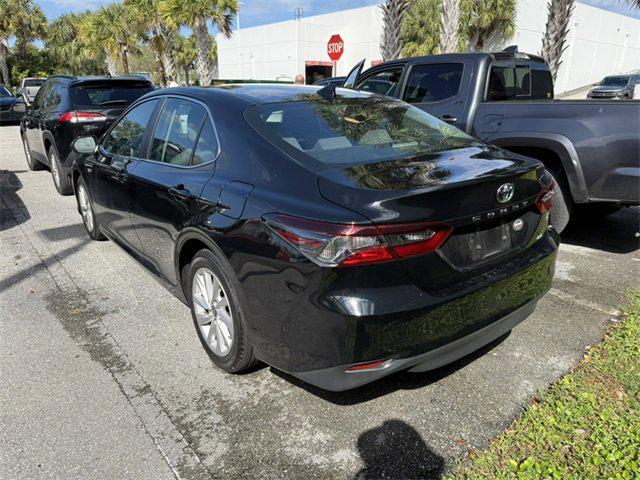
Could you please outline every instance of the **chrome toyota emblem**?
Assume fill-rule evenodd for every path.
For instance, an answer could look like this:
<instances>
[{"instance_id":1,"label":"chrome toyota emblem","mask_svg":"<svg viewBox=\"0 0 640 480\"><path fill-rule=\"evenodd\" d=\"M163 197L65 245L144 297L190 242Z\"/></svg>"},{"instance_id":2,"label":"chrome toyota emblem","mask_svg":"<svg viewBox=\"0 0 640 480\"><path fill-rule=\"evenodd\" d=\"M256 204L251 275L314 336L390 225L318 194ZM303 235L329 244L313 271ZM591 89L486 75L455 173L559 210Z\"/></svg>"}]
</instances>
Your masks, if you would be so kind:
<instances>
[{"instance_id":1,"label":"chrome toyota emblem","mask_svg":"<svg viewBox=\"0 0 640 480\"><path fill-rule=\"evenodd\" d=\"M504 183L498 188L497 193L497 200L501 203L507 203L513 198L514 194L514 183Z\"/></svg>"}]
</instances>

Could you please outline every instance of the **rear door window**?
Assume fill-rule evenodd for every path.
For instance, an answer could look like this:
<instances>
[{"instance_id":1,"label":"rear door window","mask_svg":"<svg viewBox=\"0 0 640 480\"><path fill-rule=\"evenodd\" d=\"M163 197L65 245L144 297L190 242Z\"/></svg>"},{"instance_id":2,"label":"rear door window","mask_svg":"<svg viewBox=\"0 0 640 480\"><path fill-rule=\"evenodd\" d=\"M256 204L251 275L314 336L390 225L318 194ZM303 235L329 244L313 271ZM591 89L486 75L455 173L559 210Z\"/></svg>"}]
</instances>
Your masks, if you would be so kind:
<instances>
[{"instance_id":1,"label":"rear door window","mask_svg":"<svg viewBox=\"0 0 640 480\"><path fill-rule=\"evenodd\" d=\"M165 104L159 117L151 142L150 160L181 166L190 166L194 149L207 115L205 108L198 104L184 99L170 98Z\"/></svg>"},{"instance_id":2,"label":"rear door window","mask_svg":"<svg viewBox=\"0 0 640 480\"><path fill-rule=\"evenodd\" d=\"M358 86L358 90L365 91L382 95L395 96L398 92L398 85L402 72L402 68L400 67L379 72L367 77Z\"/></svg>"},{"instance_id":3,"label":"rear door window","mask_svg":"<svg viewBox=\"0 0 640 480\"><path fill-rule=\"evenodd\" d=\"M71 98L72 102L76 107L81 108L111 107L124 106L128 105L146 93L152 91L152 87L145 84L119 85L108 84L90 84L86 85L78 85L71 88Z\"/></svg>"},{"instance_id":4,"label":"rear door window","mask_svg":"<svg viewBox=\"0 0 640 480\"><path fill-rule=\"evenodd\" d=\"M454 97L458 94L460 87L464 67L462 63L433 63L435 64L416 65L412 68L405 89L404 100L410 103L427 103L440 101Z\"/></svg>"},{"instance_id":5,"label":"rear door window","mask_svg":"<svg viewBox=\"0 0 640 480\"><path fill-rule=\"evenodd\" d=\"M109 154L138 158L144 158L143 152L145 132L157 104L157 100L155 99L143 103L137 106L127 113L112 129L104 140L103 147Z\"/></svg>"}]
</instances>

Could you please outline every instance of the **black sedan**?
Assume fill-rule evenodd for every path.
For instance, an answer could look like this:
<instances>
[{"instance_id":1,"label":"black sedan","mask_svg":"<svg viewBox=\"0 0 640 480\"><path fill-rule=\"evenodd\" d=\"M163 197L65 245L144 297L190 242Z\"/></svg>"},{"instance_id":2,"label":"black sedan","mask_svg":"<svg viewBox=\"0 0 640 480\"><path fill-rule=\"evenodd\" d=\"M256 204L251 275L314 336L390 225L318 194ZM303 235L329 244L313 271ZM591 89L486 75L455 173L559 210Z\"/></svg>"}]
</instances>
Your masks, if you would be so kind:
<instances>
[{"instance_id":1,"label":"black sedan","mask_svg":"<svg viewBox=\"0 0 640 480\"><path fill-rule=\"evenodd\" d=\"M218 87L162 90L146 95L129 108L97 145L93 137L78 137L73 148L86 155L74 163L73 183L84 225L92 239L109 238L125 249L189 307L201 342L215 364L230 373L245 370L258 359L310 383L333 391L361 386L399 370L426 371L461 358L509 331L533 311L538 300L551 286L559 237L548 223L554 185L539 162L489 146L403 102L394 99L330 87L227 85Z\"/></svg>"},{"instance_id":2,"label":"black sedan","mask_svg":"<svg viewBox=\"0 0 640 480\"><path fill-rule=\"evenodd\" d=\"M3 125L13 123L18 123L24 114L25 111L22 100L12 95L8 89L4 86L0 84L0 125Z\"/></svg>"}]
</instances>

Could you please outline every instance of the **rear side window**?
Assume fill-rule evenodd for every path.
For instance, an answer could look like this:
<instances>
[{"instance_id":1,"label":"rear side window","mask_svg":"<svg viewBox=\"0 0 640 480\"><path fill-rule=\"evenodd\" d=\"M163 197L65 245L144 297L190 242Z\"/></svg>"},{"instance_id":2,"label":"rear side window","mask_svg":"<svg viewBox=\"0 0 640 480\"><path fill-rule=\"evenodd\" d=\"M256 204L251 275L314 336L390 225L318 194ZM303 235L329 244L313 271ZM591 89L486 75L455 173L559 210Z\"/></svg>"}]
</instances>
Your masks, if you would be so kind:
<instances>
[{"instance_id":1,"label":"rear side window","mask_svg":"<svg viewBox=\"0 0 640 480\"><path fill-rule=\"evenodd\" d=\"M358 89L359 90L365 91L382 95L393 96L397 93L398 83L401 76L402 70L400 67L395 69L383 71L366 78L363 82L359 84Z\"/></svg>"},{"instance_id":2,"label":"rear side window","mask_svg":"<svg viewBox=\"0 0 640 480\"><path fill-rule=\"evenodd\" d=\"M73 105L80 108L85 107L105 107L110 106L114 107L121 106L125 106L130 104L141 96L151 91L151 87L145 84L122 85L106 84L91 84L89 85L79 85L71 88L71 98Z\"/></svg>"},{"instance_id":3,"label":"rear side window","mask_svg":"<svg viewBox=\"0 0 640 480\"><path fill-rule=\"evenodd\" d=\"M139 105L134 108L124 116L108 134L103 144L103 148L112 155L119 155L128 157L143 158L142 149L144 141L144 134L156 106L158 100L150 100Z\"/></svg>"},{"instance_id":4,"label":"rear side window","mask_svg":"<svg viewBox=\"0 0 640 480\"><path fill-rule=\"evenodd\" d=\"M454 97L458 94L461 82L463 70L463 63L441 63L435 64L417 65L412 68L405 91L404 100L410 103L426 103L439 101Z\"/></svg>"},{"instance_id":5,"label":"rear side window","mask_svg":"<svg viewBox=\"0 0 640 480\"><path fill-rule=\"evenodd\" d=\"M152 139L151 150L149 158L151 160L182 166L189 166L201 130L207 116L207 112L201 105L182 99L170 98L165 104L159 117Z\"/></svg>"}]
</instances>

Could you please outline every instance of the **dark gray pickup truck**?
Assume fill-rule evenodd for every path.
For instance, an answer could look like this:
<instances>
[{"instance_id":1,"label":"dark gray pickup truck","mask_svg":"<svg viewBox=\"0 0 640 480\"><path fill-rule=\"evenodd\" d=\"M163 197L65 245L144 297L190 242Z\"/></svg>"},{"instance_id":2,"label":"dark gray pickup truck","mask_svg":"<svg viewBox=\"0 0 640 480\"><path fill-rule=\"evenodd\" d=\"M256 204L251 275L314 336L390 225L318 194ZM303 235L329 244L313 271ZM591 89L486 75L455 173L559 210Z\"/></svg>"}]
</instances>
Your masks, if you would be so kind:
<instances>
[{"instance_id":1,"label":"dark gray pickup truck","mask_svg":"<svg viewBox=\"0 0 640 480\"><path fill-rule=\"evenodd\" d=\"M344 86L396 97L410 103L482 140L542 161L555 179L558 186L551 221L561 232L576 209L585 209L590 215L610 213L623 206L640 204L640 101L621 102L590 100L554 100L552 79L547 65L542 58L510 49L502 52L437 55L403 59L382 63L361 73L363 61L346 77Z\"/></svg>"}]
</instances>

